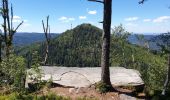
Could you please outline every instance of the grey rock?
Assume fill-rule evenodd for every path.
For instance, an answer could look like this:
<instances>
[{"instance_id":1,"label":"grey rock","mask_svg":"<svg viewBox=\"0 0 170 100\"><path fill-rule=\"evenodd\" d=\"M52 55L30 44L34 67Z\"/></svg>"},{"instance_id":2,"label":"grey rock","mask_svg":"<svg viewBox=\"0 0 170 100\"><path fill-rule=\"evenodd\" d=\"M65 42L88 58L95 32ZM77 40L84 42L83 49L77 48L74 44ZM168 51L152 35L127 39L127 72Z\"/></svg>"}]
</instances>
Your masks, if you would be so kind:
<instances>
[{"instance_id":1,"label":"grey rock","mask_svg":"<svg viewBox=\"0 0 170 100\"><path fill-rule=\"evenodd\" d=\"M137 98L130 96L129 96L125 94L120 94L119 96L120 100L139 100Z\"/></svg>"},{"instance_id":2,"label":"grey rock","mask_svg":"<svg viewBox=\"0 0 170 100\"><path fill-rule=\"evenodd\" d=\"M119 96L120 100L144 100L146 99L141 99L134 97L124 94L120 94Z\"/></svg>"},{"instance_id":3,"label":"grey rock","mask_svg":"<svg viewBox=\"0 0 170 100\"><path fill-rule=\"evenodd\" d=\"M101 68L99 67L88 67L84 68L72 67L55 67L43 66L41 67L43 75L42 76L41 80L48 80L52 78L53 82L61 85L75 87L88 87L91 85L95 84L95 83L100 81L101 77ZM116 86L125 86L129 85L134 86L143 85L144 83L139 72L137 70L131 69L126 69L122 67L110 67L110 73L111 83ZM27 82L31 82L28 78Z\"/></svg>"}]
</instances>

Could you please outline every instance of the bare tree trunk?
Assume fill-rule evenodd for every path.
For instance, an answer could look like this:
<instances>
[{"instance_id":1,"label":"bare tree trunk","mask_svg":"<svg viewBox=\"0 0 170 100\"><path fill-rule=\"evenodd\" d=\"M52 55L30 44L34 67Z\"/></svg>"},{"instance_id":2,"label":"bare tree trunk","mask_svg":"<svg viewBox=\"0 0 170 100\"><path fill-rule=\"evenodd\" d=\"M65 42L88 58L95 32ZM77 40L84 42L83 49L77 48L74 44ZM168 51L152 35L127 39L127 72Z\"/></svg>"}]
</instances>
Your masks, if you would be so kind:
<instances>
[{"instance_id":1,"label":"bare tree trunk","mask_svg":"<svg viewBox=\"0 0 170 100\"><path fill-rule=\"evenodd\" d=\"M46 65L48 57L49 51L50 37L50 31L49 20L49 16L47 16L47 21L46 28L44 22L42 19L42 23L45 36L46 40L46 47L45 52L45 56L43 64Z\"/></svg>"},{"instance_id":2,"label":"bare tree trunk","mask_svg":"<svg viewBox=\"0 0 170 100\"><path fill-rule=\"evenodd\" d=\"M170 79L170 54L168 54L168 71L165 83L164 84L164 88L162 92L162 96L163 94L164 96L167 89Z\"/></svg>"},{"instance_id":3,"label":"bare tree trunk","mask_svg":"<svg viewBox=\"0 0 170 100\"><path fill-rule=\"evenodd\" d=\"M102 71L101 76L101 82L105 83L106 84L111 86L110 77L109 62L110 56L109 58L110 54L110 40L111 28L111 24L112 8L112 0L104 0L104 15L103 30L104 28L103 37L102 51L101 62Z\"/></svg>"},{"instance_id":4,"label":"bare tree trunk","mask_svg":"<svg viewBox=\"0 0 170 100\"><path fill-rule=\"evenodd\" d=\"M12 46L13 36L16 32L19 27L23 24L23 20L14 30L13 26L12 21L13 23L13 9L11 4L11 16L8 14L10 13L8 5L8 0L2 0L2 15L4 23L3 21L4 38L5 45L6 47L5 46L6 55L8 58L10 54L10 50L12 50Z\"/></svg>"},{"instance_id":5,"label":"bare tree trunk","mask_svg":"<svg viewBox=\"0 0 170 100\"><path fill-rule=\"evenodd\" d=\"M2 40L0 40L0 62L2 62Z\"/></svg>"}]
</instances>

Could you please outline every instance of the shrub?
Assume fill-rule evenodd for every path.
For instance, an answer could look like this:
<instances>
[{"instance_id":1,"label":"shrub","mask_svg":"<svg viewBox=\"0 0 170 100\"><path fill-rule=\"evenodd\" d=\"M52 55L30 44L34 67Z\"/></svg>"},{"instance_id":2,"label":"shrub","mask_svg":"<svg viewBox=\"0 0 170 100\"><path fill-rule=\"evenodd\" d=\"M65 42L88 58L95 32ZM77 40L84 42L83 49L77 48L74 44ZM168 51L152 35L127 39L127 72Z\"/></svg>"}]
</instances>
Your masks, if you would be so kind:
<instances>
[{"instance_id":1,"label":"shrub","mask_svg":"<svg viewBox=\"0 0 170 100\"><path fill-rule=\"evenodd\" d=\"M12 55L8 56L10 57L8 58L3 59L3 60L0 65L1 67L0 71L5 74L2 76L0 76L1 78L1 83L0 83L2 86L6 85L4 86L9 86L14 90L20 91L24 89L25 85L26 71L25 59L22 57L10 54Z\"/></svg>"}]
</instances>

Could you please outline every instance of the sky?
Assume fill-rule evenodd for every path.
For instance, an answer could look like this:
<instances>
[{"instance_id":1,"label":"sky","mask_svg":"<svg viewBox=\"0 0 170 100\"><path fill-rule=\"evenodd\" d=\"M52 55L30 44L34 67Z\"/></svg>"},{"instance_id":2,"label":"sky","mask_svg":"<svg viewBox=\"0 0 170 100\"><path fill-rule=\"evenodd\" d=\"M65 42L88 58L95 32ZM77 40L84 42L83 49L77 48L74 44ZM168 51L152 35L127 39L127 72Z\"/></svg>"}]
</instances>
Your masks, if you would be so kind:
<instances>
[{"instance_id":1,"label":"sky","mask_svg":"<svg viewBox=\"0 0 170 100\"><path fill-rule=\"evenodd\" d=\"M98 23L103 20L103 5L99 3L90 2L86 0L9 0L10 3L12 3L14 11L14 19L13 21L15 25L19 24L22 20L25 23L20 27L18 31L21 32L43 32L43 30L41 22L42 20L46 20L46 16L50 15L50 21L49 21L52 33L61 33L67 30L67 29L71 29L71 23L73 28L74 27L83 23L90 23L100 28L102 28L102 24ZM170 1L168 0L147 0L143 5L139 5L138 2L140 0L112 0L112 28L121 24L123 24L123 25L127 31L135 33L159 33L166 32L170 31L170 9L168 8L170 5ZM2 23L2 19L1 17L0 22L1 23Z\"/></svg>"}]
</instances>

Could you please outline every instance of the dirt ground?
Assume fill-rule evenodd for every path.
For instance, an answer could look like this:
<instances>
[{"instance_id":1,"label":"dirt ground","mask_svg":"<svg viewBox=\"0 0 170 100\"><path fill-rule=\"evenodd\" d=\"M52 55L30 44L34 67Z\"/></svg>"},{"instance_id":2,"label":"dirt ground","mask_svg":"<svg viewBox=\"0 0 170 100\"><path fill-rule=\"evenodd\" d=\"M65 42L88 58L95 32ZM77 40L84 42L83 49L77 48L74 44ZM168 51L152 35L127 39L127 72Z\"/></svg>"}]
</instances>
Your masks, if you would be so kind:
<instances>
[{"instance_id":1,"label":"dirt ground","mask_svg":"<svg viewBox=\"0 0 170 100\"><path fill-rule=\"evenodd\" d=\"M129 90L120 88L115 88L119 91L110 92L103 94L99 93L94 87L80 88L76 88L66 87L58 86L60 87L51 88L49 91L58 95L64 96L65 97L69 97L73 100L77 100L77 98L89 98L86 100L137 100L135 99L139 100L143 100L145 99L137 99L136 97L132 97L127 95L129 97L125 97L127 96L125 95L122 97L120 96L123 94L129 94L133 91ZM138 95L143 98L145 95L141 93Z\"/></svg>"},{"instance_id":2,"label":"dirt ground","mask_svg":"<svg viewBox=\"0 0 170 100\"><path fill-rule=\"evenodd\" d=\"M58 87L50 89L52 92L62 96L66 96L71 98L71 99L75 100L80 97L82 97L80 98L86 97L90 99L105 100L119 100L119 94L116 92L111 92L104 94L102 94L98 92L94 89L90 88L83 88L79 89L69 88Z\"/></svg>"}]
</instances>

